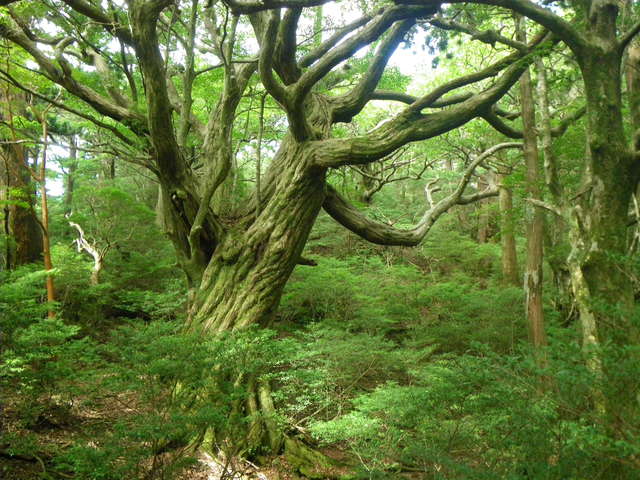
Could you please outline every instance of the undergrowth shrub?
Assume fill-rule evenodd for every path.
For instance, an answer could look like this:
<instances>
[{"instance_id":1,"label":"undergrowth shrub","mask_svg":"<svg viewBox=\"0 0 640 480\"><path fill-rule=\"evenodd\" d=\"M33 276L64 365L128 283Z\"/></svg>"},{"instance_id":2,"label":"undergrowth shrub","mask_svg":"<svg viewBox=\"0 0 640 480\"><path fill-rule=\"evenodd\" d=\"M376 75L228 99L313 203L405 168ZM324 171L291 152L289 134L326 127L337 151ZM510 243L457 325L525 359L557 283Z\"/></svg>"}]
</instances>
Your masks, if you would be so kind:
<instances>
[{"instance_id":1,"label":"undergrowth shrub","mask_svg":"<svg viewBox=\"0 0 640 480\"><path fill-rule=\"evenodd\" d=\"M87 329L87 334L96 329L103 331L106 326L110 327L113 320L119 317L144 319L148 321L152 319L175 319L183 314L186 295L184 283L174 272L168 273L169 260L155 261L153 268L146 265L153 262L147 257L132 251L127 260L124 274L123 265L115 261L106 267L99 285L89 285L92 264L86 256L66 246L57 245L52 250L54 264L56 268L56 283L61 311L66 318ZM131 274L131 270L137 271L147 269L146 273ZM131 275L136 277L134 281Z\"/></svg>"},{"instance_id":2,"label":"undergrowth shrub","mask_svg":"<svg viewBox=\"0 0 640 480\"><path fill-rule=\"evenodd\" d=\"M425 311L421 320L415 324L414 341L437 343L440 347L440 351L464 353L474 341L490 344L494 350L504 352L512 350L518 340L522 339L525 331L524 316L524 301L522 289L493 283L483 287L474 278L462 273L456 273L448 277L446 281L435 282L424 287L419 300Z\"/></svg>"},{"instance_id":3,"label":"undergrowth shrub","mask_svg":"<svg viewBox=\"0 0 640 480\"><path fill-rule=\"evenodd\" d=\"M243 443L252 418L235 407L245 402L248 393L246 383L238 382L239 378L268 378L282 360L281 346L273 340L274 332L253 329L211 338L195 333L185 333L180 323L156 321L148 325L127 325L115 329L109 342L99 348L103 360L102 371L86 401L110 417L112 424L107 429L101 421L87 429L73 447L57 459L58 468L74 472L78 479L115 480L125 478L171 479L181 470L194 463L195 449L202 444L208 450L232 455L242 453L234 449ZM260 453L243 451L248 455Z\"/></svg>"},{"instance_id":4,"label":"undergrowth shrub","mask_svg":"<svg viewBox=\"0 0 640 480\"><path fill-rule=\"evenodd\" d=\"M52 418L46 418L55 409L68 409L72 405L76 383L86 362L93 362L93 343L89 340L78 337L79 327L65 323L59 316L48 318L47 313L50 307L42 302L46 273L28 265L13 272L2 272L3 280L0 284L0 367L0 402L17 410L17 417L28 427L36 427L43 422L51 422Z\"/></svg>"},{"instance_id":5,"label":"undergrowth shrub","mask_svg":"<svg viewBox=\"0 0 640 480\"><path fill-rule=\"evenodd\" d=\"M464 355L444 355L414 370L412 384L387 383L353 400L353 410L332 420L315 422L312 427L313 434L323 442L340 444L350 449L359 460L362 478L389 478L392 472L420 472L422 478L445 479L604 479L618 478L632 480L638 478L639 431L640 421L636 418L626 419L624 432L612 432L604 419L596 414L590 399L594 388L611 389L613 385L601 385L601 380L584 365L584 352L562 333L552 339L547 353L548 365L541 371L525 349L512 357L498 354L481 345ZM625 377L640 375L639 366L625 364ZM607 346L605 357L615 359L620 347Z\"/></svg>"},{"instance_id":6,"label":"undergrowth shrub","mask_svg":"<svg viewBox=\"0 0 640 480\"><path fill-rule=\"evenodd\" d=\"M47 475L75 478L79 480L170 479L193 462L194 448L203 443L210 452L227 451L233 454L254 418L235 406L245 403L248 392L246 382L238 382L238 378L272 379L275 371L282 370L289 357L286 340L276 341L274 331L254 329L212 337L184 332L181 322L157 320L143 322L136 320L103 330L95 336L89 319L81 326L68 323L60 311L55 318L47 318L47 305L42 303L45 274L30 267L14 272L0 272L0 327L2 331L0 354L0 406L10 429L1 433L0 447L4 455L17 455L40 462ZM127 299L155 316L167 318L178 289L170 286L163 292L133 292ZM65 279L65 263L61 262L62 285L73 285L74 274L72 270ZM56 438L68 430L69 435L62 448ZM88 292L78 291L75 298L82 298ZM78 270L78 288L84 273Z\"/></svg>"},{"instance_id":7,"label":"undergrowth shrub","mask_svg":"<svg viewBox=\"0 0 640 480\"><path fill-rule=\"evenodd\" d=\"M476 278L480 282L484 281L493 276L499 277L500 266L500 245L495 243L478 244L473 238L457 231L449 229L445 224L437 223L419 248L423 256L428 260L431 271L446 274L458 270Z\"/></svg>"}]
</instances>

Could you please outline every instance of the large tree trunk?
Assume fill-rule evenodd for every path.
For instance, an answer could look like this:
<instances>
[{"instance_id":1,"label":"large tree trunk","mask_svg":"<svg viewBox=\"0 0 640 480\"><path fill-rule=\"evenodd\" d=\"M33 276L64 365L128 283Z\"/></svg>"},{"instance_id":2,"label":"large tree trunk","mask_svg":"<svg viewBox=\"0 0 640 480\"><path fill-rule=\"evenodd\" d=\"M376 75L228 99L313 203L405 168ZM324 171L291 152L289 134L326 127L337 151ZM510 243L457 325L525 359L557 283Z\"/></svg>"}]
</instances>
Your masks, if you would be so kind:
<instances>
[{"instance_id":1,"label":"large tree trunk","mask_svg":"<svg viewBox=\"0 0 640 480\"><path fill-rule=\"evenodd\" d=\"M191 307L188 328L210 336L246 328L252 325L268 326L277 308L284 286L296 265L325 198L325 169L311 166L315 149L307 143L296 143L289 139L284 142L269 171L276 174L266 176L262 205L259 210L255 208L255 201L247 207L251 212L222 238L204 273ZM278 454L286 442L285 450L312 456L320 463L327 462L325 458L314 453L299 442L287 439L274 420L275 411L268 382L259 381L251 376L225 380L244 385L245 397L234 409L251 419L245 432L234 432L230 439L227 432L213 432L213 436L226 435L225 444L229 455L245 454L249 452L264 454Z\"/></svg>"},{"instance_id":2,"label":"large tree trunk","mask_svg":"<svg viewBox=\"0 0 640 480\"><path fill-rule=\"evenodd\" d=\"M324 199L324 170L310 165L314 153L313 148L303 144L285 142L275 162L285 167L279 171L267 202L257 218L247 228L242 225L228 233L222 241L206 269L191 311L191 328L198 328L210 333L221 332L245 327L256 323L264 325L268 323L278 304L282 290L298 260Z\"/></svg>"},{"instance_id":3,"label":"large tree trunk","mask_svg":"<svg viewBox=\"0 0 640 480\"><path fill-rule=\"evenodd\" d=\"M0 183L6 190L5 198L8 202L5 208L5 234L10 235L11 239L7 239L5 255L5 267L10 268L42 260L42 231L34 208L35 204L35 188L29 169L27 151L18 133L14 128L14 116L26 114L23 98L3 89L0 93L0 99L3 103L0 107L0 119L6 123L11 133L4 138L8 143L0 146L0 171L2 175Z\"/></svg>"},{"instance_id":4,"label":"large tree trunk","mask_svg":"<svg viewBox=\"0 0 640 480\"><path fill-rule=\"evenodd\" d=\"M586 343L610 340L620 343L637 340L637 332L630 319L630 309L633 303L633 292L621 259L626 254L629 205L637 182L637 168L625 138L621 115L620 60L619 55L602 54L585 59L583 63L587 101L588 141L587 149L588 161L572 228L573 237L573 248L570 258L575 289L580 290L580 306ZM607 305L613 309L603 308Z\"/></svg>"},{"instance_id":5,"label":"large tree trunk","mask_svg":"<svg viewBox=\"0 0 640 480\"><path fill-rule=\"evenodd\" d=\"M583 185L577 197L570 228L572 248L569 260L573 288L580 316L584 344L587 348L588 364L596 375L602 375L606 388L594 390L594 401L599 411L606 415L606 423L615 438L625 438L624 427L625 419L637 415L638 406L636 395L639 380L627 378L624 385L618 385L620 359L608 359L600 347L606 344L624 346L639 343L638 327L633 321L633 287L627 275L624 259L627 251L627 235L629 206L638 181L637 161L629 148L624 132L622 117L621 84L621 60L619 51L613 46L601 43L597 46L592 45L580 62L584 80L587 103L587 167L584 172ZM633 355L626 349L618 352L623 355ZM626 361L638 362L638 358L625 358ZM620 464L615 468L624 469Z\"/></svg>"}]
</instances>

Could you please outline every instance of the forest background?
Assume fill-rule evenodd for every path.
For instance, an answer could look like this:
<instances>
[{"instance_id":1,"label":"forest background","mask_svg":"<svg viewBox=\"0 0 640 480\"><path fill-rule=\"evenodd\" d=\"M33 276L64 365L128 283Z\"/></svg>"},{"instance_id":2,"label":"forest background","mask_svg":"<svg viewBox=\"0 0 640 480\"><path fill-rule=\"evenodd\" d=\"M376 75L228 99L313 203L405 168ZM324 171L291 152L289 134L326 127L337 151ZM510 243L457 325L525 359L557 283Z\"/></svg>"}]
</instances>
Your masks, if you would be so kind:
<instances>
[{"instance_id":1,"label":"forest background","mask_svg":"<svg viewBox=\"0 0 640 480\"><path fill-rule=\"evenodd\" d=\"M9 479L126 479L231 478L640 479L639 315L635 300L640 286L639 244L640 50L637 4L629 1L594 0L533 3L528 0L400 1L0 0L0 245L0 476Z\"/></svg>"}]
</instances>

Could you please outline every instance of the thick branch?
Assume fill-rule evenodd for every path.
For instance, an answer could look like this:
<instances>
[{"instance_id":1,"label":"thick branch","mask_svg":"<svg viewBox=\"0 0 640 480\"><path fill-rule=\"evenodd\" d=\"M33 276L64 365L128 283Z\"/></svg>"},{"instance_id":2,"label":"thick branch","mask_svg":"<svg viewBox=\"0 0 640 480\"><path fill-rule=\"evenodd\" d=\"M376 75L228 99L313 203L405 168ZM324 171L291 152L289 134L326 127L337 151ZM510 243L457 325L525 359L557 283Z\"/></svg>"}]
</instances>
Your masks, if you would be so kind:
<instances>
[{"instance_id":1,"label":"thick branch","mask_svg":"<svg viewBox=\"0 0 640 480\"><path fill-rule=\"evenodd\" d=\"M87 86L75 80L67 69L57 67L23 32L3 20L0 24L0 36L9 40L22 48L31 55L39 66L44 76L53 82L63 87L69 92L91 106L96 111L113 119L124 123L137 133L141 133L140 125L144 118L139 114L112 102Z\"/></svg>"},{"instance_id":2,"label":"thick branch","mask_svg":"<svg viewBox=\"0 0 640 480\"><path fill-rule=\"evenodd\" d=\"M564 215L561 209L558 207L545 202L539 199L531 198L527 198L526 201L534 205L547 210L564 219Z\"/></svg>"},{"instance_id":3,"label":"thick branch","mask_svg":"<svg viewBox=\"0 0 640 480\"><path fill-rule=\"evenodd\" d=\"M266 90L282 105L286 107L287 103L287 96L285 88L279 83L274 74L273 70L277 36L278 29L280 22L279 12L273 10L269 15L267 26L264 32L260 52L258 67L261 80Z\"/></svg>"},{"instance_id":4,"label":"thick branch","mask_svg":"<svg viewBox=\"0 0 640 480\"><path fill-rule=\"evenodd\" d=\"M329 215L346 228L373 243L385 245L393 245L414 246L420 243L438 219L442 215L455 205L467 203L498 194L497 187L473 196L464 197L463 194L475 170L483 161L500 150L507 148L522 148L520 143L504 143L496 145L479 155L466 169L455 190L449 195L437 202L425 212L421 219L415 227L405 230L397 229L389 225L369 219L348 202L332 187L328 185L326 198L323 207Z\"/></svg>"},{"instance_id":5,"label":"thick branch","mask_svg":"<svg viewBox=\"0 0 640 480\"><path fill-rule=\"evenodd\" d=\"M541 25L556 35L565 43L569 46L576 56L580 57L586 45L586 41L578 31L568 22L558 15L554 14L551 10L544 8L529 0L449 0L445 3L474 3L498 6L521 14L527 17ZM420 5L431 4L433 0L396 0L396 3L415 5Z\"/></svg>"},{"instance_id":6,"label":"thick branch","mask_svg":"<svg viewBox=\"0 0 640 480\"><path fill-rule=\"evenodd\" d=\"M254 1L232 0L224 0L224 2L234 13L241 14L248 14L260 12L265 10L285 8L300 8L318 6L328 3L333 0L262 0Z\"/></svg>"},{"instance_id":7,"label":"thick branch","mask_svg":"<svg viewBox=\"0 0 640 480\"><path fill-rule=\"evenodd\" d=\"M408 143L434 137L459 127L476 117L481 115L494 103L505 94L534 59L535 55L531 53L507 68L497 82L491 87L473 96L461 103L447 110L425 115L418 113L411 106L397 116L366 135L348 139L336 139L326 140L316 159L317 164L324 167L332 167L350 164L369 163L379 159Z\"/></svg>"},{"instance_id":8,"label":"thick branch","mask_svg":"<svg viewBox=\"0 0 640 480\"><path fill-rule=\"evenodd\" d=\"M177 131L177 140L179 145L184 148L187 143L187 138L192 126L195 126L197 132L198 126L197 120L192 112L193 98L193 85L196 77L195 68L195 40L198 16L198 0L192 0L187 31L188 35L185 44L186 55L184 72L182 77L183 83L183 89L182 102L179 101L180 97L175 90L173 83L170 77L167 78L167 92L169 99L172 104L174 109L180 114L180 119Z\"/></svg>"},{"instance_id":9,"label":"thick branch","mask_svg":"<svg viewBox=\"0 0 640 480\"><path fill-rule=\"evenodd\" d=\"M381 100L396 101L410 105L416 102L419 98L405 93L386 90L375 90L370 96L370 100ZM469 99L473 96L472 92L453 95L445 98L440 98L430 103L427 108L441 108L457 104Z\"/></svg>"},{"instance_id":10,"label":"thick branch","mask_svg":"<svg viewBox=\"0 0 640 480\"><path fill-rule=\"evenodd\" d=\"M436 18L428 22L428 23L441 29L460 32L470 35L474 39L495 47L495 43L501 43L517 50L523 51L527 49L527 45L521 42L510 39L501 35L497 32L493 30L480 31L470 26L461 24L457 22L448 20L441 18Z\"/></svg>"},{"instance_id":11,"label":"thick branch","mask_svg":"<svg viewBox=\"0 0 640 480\"><path fill-rule=\"evenodd\" d=\"M294 8L287 10L281 22L278 34L276 52L278 59L276 66L279 74L286 85L293 83L298 80L301 73L296 61L296 53L297 47L296 36L298 23L302 12L302 8Z\"/></svg>"},{"instance_id":12,"label":"thick branch","mask_svg":"<svg viewBox=\"0 0 640 480\"><path fill-rule=\"evenodd\" d=\"M496 130L509 138L515 139L519 139L523 138L523 132L509 125L500 118L494 109L492 109L482 114L482 118ZM565 118L555 127L551 128L550 133L551 137L559 137L563 135L570 125L571 125L581 118L586 112L586 106L581 106Z\"/></svg>"},{"instance_id":13,"label":"thick branch","mask_svg":"<svg viewBox=\"0 0 640 480\"><path fill-rule=\"evenodd\" d=\"M339 97L335 100L339 105L333 112L333 122L346 122L359 113L369 101L372 93L379 82L384 72L386 66L390 58L406 34L412 27L415 23L415 19L409 19L398 23L392 28L389 34L379 47L373 60L369 68L364 77L354 89L346 95Z\"/></svg>"},{"instance_id":14,"label":"thick branch","mask_svg":"<svg viewBox=\"0 0 640 480\"><path fill-rule=\"evenodd\" d=\"M491 109L482 115L482 118L492 127L497 131L502 134L509 138L516 139L523 139L523 132L512 127L499 118L497 114Z\"/></svg>"},{"instance_id":15,"label":"thick branch","mask_svg":"<svg viewBox=\"0 0 640 480\"><path fill-rule=\"evenodd\" d=\"M122 93L114 80L114 76L105 59L95 50L91 50L88 54L91 62L95 67L98 74L105 89L115 103L120 106L128 109L132 104L131 100L126 98Z\"/></svg>"},{"instance_id":16,"label":"thick branch","mask_svg":"<svg viewBox=\"0 0 640 480\"><path fill-rule=\"evenodd\" d=\"M370 100L381 100L394 101L407 104L409 105L413 103L417 100L417 97L411 95L403 92L399 92L387 90L375 90L370 96Z\"/></svg>"},{"instance_id":17,"label":"thick branch","mask_svg":"<svg viewBox=\"0 0 640 480\"><path fill-rule=\"evenodd\" d=\"M477 72L467 75L459 77L438 87L426 95L415 101L411 107L414 111L418 112L425 108L431 107L433 103L449 92L467 85L495 76L501 71L523 56L526 51L520 50L506 56L489 66ZM534 39L528 47L530 49L541 43L546 37L546 32L540 32Z\"/></svg>"},{"instance_id":18,"label":"thick branch","mask_svg":"<svg viewBox=\"0 0 640 480\"><path fill-rule=\"evenodd\" d=\"M330 51L318 61L315 65L305 72L295 86L293 97L297 103L302 102L313 87L337 65L351 57L361 48L375 41L394 23L399 20L429 15L436 11L436 7L426 8L414 8L392 7L384 10L368 25L362 31L348 39L343 43Z\"/></svg>"},{"instance_id":19,"label":"thick branch","mask_svg":"<svg viewBox=\"0 0 640 480\"><path fill-rule=\"evenodd\" d=\"M173 108L170 101L167 86L164 61L160 51L156 27L162 4L157 4L153 2L134 2L133 7L130 12L135 42L135 49L141 70L144 75L145 89L148 108L148 122L152 144L155 150L156 158L161 171L165 178L181 178L184 174L185 166L183 162L174 132L172 116Z\"/></svg>"},{"instance_id":20,"label":"thick branch","mask_svg":"<svg viewBox=\"0 0 640 480\"><path fill-rule=\"evenodd\" d=\"M300 265L306 266L310 266L314 267L318 265L316 260L304 257L301 256L298 260L297 264Z\"/></svg>"},{"instance_id":21,"label":"thick branch","mask_svg":"<svg viewBox=\"0 0 640 480\"><path fill-rule=\"evenodd\" d=\"M562 136L568 128L570 126L582 117L586 112L586 105L583 105L563 119L560 122L556 127L551 128L551 136L556 137Z\"/></svg>"},{"instance_id":22,"label":"thick branch","mask_svg":"<svg viewBox=\"0 0 640 480\"><path fill-rule=\"evenodd\" d=\"M77 12L91 19L95 22L100 25L106 30L114 35L121 41L126 44L133 45L133 39L128 28L118 23L115 19L110 17L107 13L89 2L82 0L62 0L70 7Z\"/></svg>"},{"instance_id":23,"label":"thick branch","mask_svg":"<svg viewBox=\"0 0 640 480\"><path fill-rule=\"evenodd\" d=\"M371 15L366 15L339 29L331 36L319 46L301 58L298 64L302 67L305 68L310 66L322 57L345 37L352 32L366 24L373 18Z\"/></svg>"},{"instance_id":24,"label":"thick branch","mask_svg":"<svg viewBox=\"0 0 640 480\"><path fill-rule=\"evenodd\" d=\"M186 134L193 129L198 138L203 139L206 133L206 125L201 122L192 111L190 107L188 110L185 106L185 100L181 98L170 76L167 80L167 93L173 109L181 115L180 121L181 123L181 132L185 129L186 133L181 133L180 138L182 139L186 139ZM188 128L183 124L188 121ZM184 117L185 114L189 116Z\"/></svg>"},{"instance_id":25,"label":"thick branch","mask_svg":"<svg viewBox=\"0 0 640 480\"><path fill-rule=\"evenodd\" d=\"M622 53L629 44L640 32L640 21L638 21L626 32L622 36L619 41L619 51Z\"/></svg>"},{"instance_id":26,"label":"thick branch","mask_svg":"<svg viewBox=\"0 0 640 480\"><path fill-rule=\"evenodd\" d=\"M133 142L119 131L115 126L107 124L97 119L90 115L75 109L57 100L45 96L36 91L26 87L20 82L4 70L0 70L0 74L8 81L16 87L38 98L51 104L56 107L69 112L79 117L90 121L99 127L108 130L127 145L132 146Z\"/></svg>"}]
</instances>

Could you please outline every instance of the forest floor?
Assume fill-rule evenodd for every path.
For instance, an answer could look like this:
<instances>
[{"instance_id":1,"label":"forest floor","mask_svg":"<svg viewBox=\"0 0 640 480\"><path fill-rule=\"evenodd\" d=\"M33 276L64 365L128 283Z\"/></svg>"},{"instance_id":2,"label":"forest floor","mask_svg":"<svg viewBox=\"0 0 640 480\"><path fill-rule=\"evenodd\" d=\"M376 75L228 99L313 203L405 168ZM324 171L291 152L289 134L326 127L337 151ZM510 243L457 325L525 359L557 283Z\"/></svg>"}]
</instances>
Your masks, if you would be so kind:
<instances>
[{"instance_id":1,"label":"forest floor","mask_svg":"<svg viewBox=\"0 0 640 480\"><path fill-rule=\"evenodd\" d=\"M26 455L9 453L6 449L7 445L0 444L0 480L16 480L57 479L74 478L69 474L51 465L52 457L50 452L59 452L73 444L76 439L86 437L87 432L112 421L114 416L113 410L104 409L88 411L70 410L53 406L46 413L42 415L28 428L21 426L12 407L4 408L0 411L0 434L29 435L31 441L35 440L37 447L32 450L42 453ZM175 480L293 480L299 477L287 471L286 463L279 462L269 468L263 469L247 461L227 463L217 460L207 453L202 451L197 455L197 463L183 471Z\"/></svg>"},{"instance_id":2,"label":"forest floor","mask_svg":"<svg viewBox=\"0 0 640 480\"><path fill-rule=\"evenodd\" d=\"M63 451L77 442L87 438L89 433L105 429L117 419L123 408L123 398L116 401L111 399L92 409L62 406L50 401L48 408L26 427L19 417L17 409L10 404L0 409L0 439L5 435L28 438L30 454L13 453L7 450L8 445L0 443L0 480L18 480L63 479L74 478L72 474L61 469L52 462L54 454ZM199 451L196 456L196 463L172 478L176 480L297 480L301 479L283 456L271 460L268 466L260 467L249 461L241 459L227 462L219 458L215 458L205 451ZM325 452L335 457L340 452ZM15 402L19 402L20 398L14 398Z\"/></svg>"}]
</instances>

